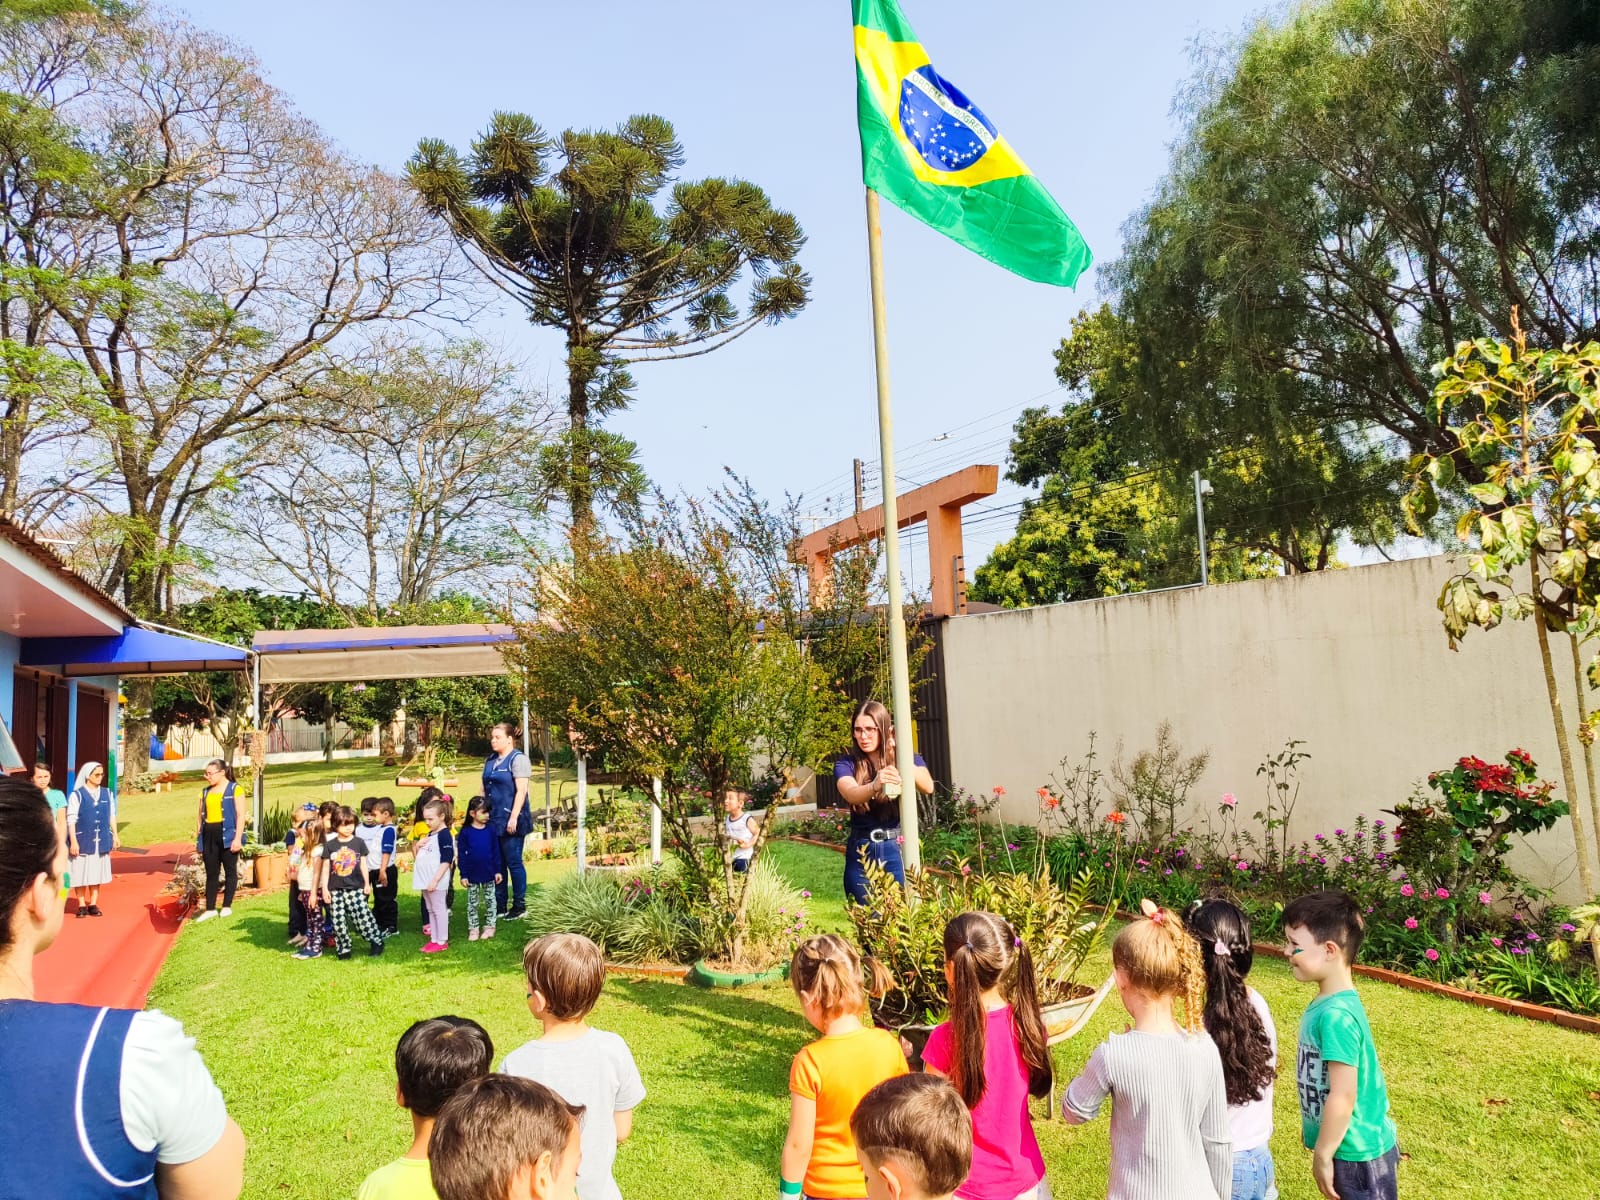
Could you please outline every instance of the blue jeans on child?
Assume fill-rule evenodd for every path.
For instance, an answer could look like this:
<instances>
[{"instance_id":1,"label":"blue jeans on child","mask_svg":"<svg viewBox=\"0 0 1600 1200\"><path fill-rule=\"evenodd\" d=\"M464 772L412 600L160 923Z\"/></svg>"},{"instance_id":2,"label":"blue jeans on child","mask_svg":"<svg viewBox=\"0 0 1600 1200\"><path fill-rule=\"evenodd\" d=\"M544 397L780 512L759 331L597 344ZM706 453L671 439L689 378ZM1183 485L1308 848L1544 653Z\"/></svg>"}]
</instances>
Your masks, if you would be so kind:
<instances>
[{"instance_id":1,"label":"blue jeans on child","mask_svg":"<svg viewBox=\"0 0 1600 1200\"><path fill-rule=\"evenodd\" d=\"M1233 1155L1233 1167L1231 1200L1274 1200L1279 1195L1275 1185L1275 1170L1269 1147L1263 1146L1238 1152Z\"/></svg>"},{"instance_id":2,"label":"blue jeans on child","mask_svg":"<svg viewBox=\"0 0 1600 1200\"><path fill-rule=\"evenodd\" d=\"M1399 1159L1398 1147L1393 1147L1381 1158L1357 1162L1334 1160L1334 1187L1341 1200L1397 1200L1397 1171Z\"/></svg>"},{"instance_id":3,"label":"blue jeans on child","mask_svg":"<svg viewBox=\"0 0 1600 1200\"><path fill-rule=\"evenodd\" d=\"M896 829L883 831L884 840L874 841L868 837L852 834L847 842L845 859L844 890L848 898L858 904L867 903L869 893L867 877L862 856L884 869L900 883L904 884L904 869L898 839L901 833Z\"/></svg>"}]
</instances>

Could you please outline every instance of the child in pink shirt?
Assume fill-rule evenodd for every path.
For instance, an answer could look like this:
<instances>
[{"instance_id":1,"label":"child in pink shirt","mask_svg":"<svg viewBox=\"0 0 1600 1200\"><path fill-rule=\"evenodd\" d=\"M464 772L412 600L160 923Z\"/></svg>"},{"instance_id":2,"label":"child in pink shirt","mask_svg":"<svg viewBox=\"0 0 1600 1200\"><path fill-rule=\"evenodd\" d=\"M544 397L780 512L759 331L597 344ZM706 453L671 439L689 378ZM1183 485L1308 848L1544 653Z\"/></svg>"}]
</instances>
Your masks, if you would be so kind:
<instances>
[{"instance_id":1,"label":"child in pink shirt","mask_svg":"<svg viewBox=\"0 0 1600 1200\"><path fill-rule=\"evenodd\" d=\"M922 1055L926 1069L948 1077L972 1113L973 1147L970 1175L954 1194L964 1200L1049 1200L1044 1164L1027 1109L1029 1096L1049 1097L1053 1079L1030 951L1009 923L990 912L966 912L955 917L944 930L945 969L950 1001L950 1019L933 1030Z\"/></svg>"}]
</instances>

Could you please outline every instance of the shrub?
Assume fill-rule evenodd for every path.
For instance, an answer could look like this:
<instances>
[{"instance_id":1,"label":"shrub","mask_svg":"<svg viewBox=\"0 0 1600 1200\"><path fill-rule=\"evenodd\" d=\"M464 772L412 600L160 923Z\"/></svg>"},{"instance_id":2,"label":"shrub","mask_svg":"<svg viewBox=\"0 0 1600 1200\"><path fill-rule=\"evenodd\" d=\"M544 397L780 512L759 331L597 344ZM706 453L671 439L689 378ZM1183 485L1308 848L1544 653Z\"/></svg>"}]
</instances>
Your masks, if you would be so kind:
<instances>
[{"instance_id":1,"label":"shrub","mask_svg":"<svg viewBox=\"0 0 1600 1200\"><path fill-rule=\"evenodd\" d=\"M867 871L871 896L868 904L852 906L850 912L860 946L883 963L895 981L896 989L873 1002L874 1020L889 1027L940 1020L948 1004L943 966L943 931L950 920L962 911L991 911L1011 922L1033 956L1043 1003L1066 1000L1079 993L1076 977L1085 960L1099 945L1113 913L1094 914L1089 907L1095 876L1085 870L1065 889L1055 887L1046 872L981 874L962 862L954 878L947 881L929 872L908 872L904 890L886 872L869 861Z\"/></svg>"}]
</instances>

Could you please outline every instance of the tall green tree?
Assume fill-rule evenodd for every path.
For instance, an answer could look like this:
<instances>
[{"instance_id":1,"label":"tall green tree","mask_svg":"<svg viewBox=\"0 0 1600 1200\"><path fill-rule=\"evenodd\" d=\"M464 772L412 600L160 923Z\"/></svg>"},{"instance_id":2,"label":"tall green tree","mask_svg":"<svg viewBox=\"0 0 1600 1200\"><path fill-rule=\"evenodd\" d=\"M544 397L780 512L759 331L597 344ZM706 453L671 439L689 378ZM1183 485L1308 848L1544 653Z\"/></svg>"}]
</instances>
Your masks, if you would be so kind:
<instances>
[{"instance_id":1,"label":"tall green tree","mask_svg":"<svg viewBox=\"0 0 1600 1200\"><path fill-rule=\"evenodd\" d=\"M1390 465L1418 453L1446 454L1453 443L1431 404L1432 366L1464 338L1509 335L1509 315L1519 310L1531 335L1552 346L1592 336L1600 319L1600 236L1593 216L1600 192L1595 150L1600 143L1600 19L1594 5L1528 0L1321 0L1259 23L1233 48L1207 64L1181 101L1188 123L1155 201L1133 221L1125 254L1107 273L1115 309L1131 336L1131 353L1119 358L1117 389L1164 458L1198 467L1222 447L1250 447L1288 484L1300 470L1293 447L1316 449L1308 495L1386 503L1396 488ZM1368 524L1359 510L1350 529Z\"/></svg>"},{"instance_id":2,"label":"tall green tree","mask_svg":"<svg viewBox=\"0 0 1600 1200\"><path fill-rule=\"evenodd\" d=\"M461 247L490 281L524 307L532 323L558 330L565 336L568 429L563 450L543 456L544 475L566 497L575 534L591 525L596 496L638 494L641 484L632 443L600 427L601 418L629 404L634 390L628 364L692 357L716 350L761 324L773 324L798 313L808 300L809 279L796 261L805 236L794 216L773 206L762 188L745 180L715 178L673 182L685 156L671 124L657 115L635 115L614 131L569 131L551 138L528 115L500 112L464 156L438 139L424 139L409 164L410 180L429 208L445 221ZM744 279L750 283L742 308L732 294Z\"/></svg>"}]
</instances>

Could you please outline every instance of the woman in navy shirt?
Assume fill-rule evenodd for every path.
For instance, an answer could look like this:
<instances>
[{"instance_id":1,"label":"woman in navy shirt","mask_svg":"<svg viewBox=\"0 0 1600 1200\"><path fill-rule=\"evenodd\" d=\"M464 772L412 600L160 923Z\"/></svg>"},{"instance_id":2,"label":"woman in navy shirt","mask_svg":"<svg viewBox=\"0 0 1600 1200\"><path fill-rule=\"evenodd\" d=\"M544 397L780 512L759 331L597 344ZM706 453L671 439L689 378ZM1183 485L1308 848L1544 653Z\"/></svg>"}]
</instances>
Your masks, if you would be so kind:
<instances>
[{"instance_id":1,"label":"woman in navy shirt","mask_svg":"<svg viewBox=\"0 0 1600 1200\"><path fill-rule=\"evenodd\" d=\"M901 856L900 803L901 778L895 763L895 749L892 720L884 704L871 699L858 706L852 721L853 745L849 755L835 761L836 788L851 810L843 889L855 903L865 903L869 897L864 861L873 861L903 884L904 870ZM921 755L914 756L916 772L915 788L924 795L933 793L933 780Z\"/></svg>"}]
</instances>

